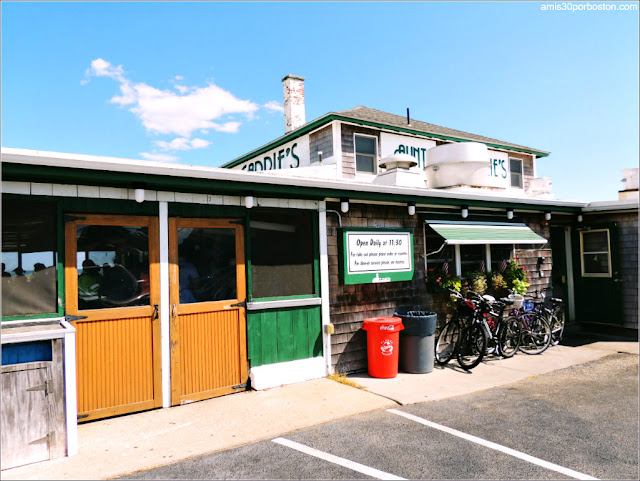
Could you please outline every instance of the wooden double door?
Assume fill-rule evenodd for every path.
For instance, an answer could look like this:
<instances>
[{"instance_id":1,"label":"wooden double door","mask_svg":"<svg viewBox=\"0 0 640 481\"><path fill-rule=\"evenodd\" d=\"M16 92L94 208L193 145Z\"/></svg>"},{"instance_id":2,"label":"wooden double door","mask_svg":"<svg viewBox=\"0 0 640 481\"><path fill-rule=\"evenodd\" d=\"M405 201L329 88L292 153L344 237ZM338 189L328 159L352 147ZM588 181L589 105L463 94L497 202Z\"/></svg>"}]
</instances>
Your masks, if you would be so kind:
<instances>
[{"instance_id":1,"label":"wooden double door","mask_svg":"<svg viewBox=\"0 0 640 481\"><path fill-rule=\"evenodd\" d=\"M248 365L246 345L246 322L245 303L246 297L244 239L244 229L242 225L232 220L170 218L169 222L171 341L171 404L176 405L245 390L248 377Z\"/></svg>"},{"instance_id":2,"label":"wooden double door","mask_svg":"<svg viewBox=\"0 0 640 481\"><path fill-rule=\"evenodd\" d=\"M175 405L216 396L244 389L248 374L246 347L246 326L245 311L241 301L245 300L244 243L243 227L229 220L207 219L169 219L169 299L161 299L158 218L145 216L70 215L65 225L65 257L66 313L76 319L71 322L76 328L77 394L79 422L156 408L163 405L162 367L170 364L171 404ZM163 364L161 354L161 307L168 304L170 331L170 361Z\"/></svg>"}]
</instances>

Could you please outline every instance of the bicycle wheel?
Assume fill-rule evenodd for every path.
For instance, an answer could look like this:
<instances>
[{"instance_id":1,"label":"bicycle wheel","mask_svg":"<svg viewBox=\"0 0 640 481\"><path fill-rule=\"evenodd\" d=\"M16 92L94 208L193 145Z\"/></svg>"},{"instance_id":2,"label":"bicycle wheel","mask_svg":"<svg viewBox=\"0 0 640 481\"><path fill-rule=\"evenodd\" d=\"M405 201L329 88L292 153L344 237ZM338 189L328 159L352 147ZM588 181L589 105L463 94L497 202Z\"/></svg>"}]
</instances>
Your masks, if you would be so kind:
<instances>
[{"instance_id":1,"label":"bicycle wheel","mask_svg":"<svg viewBox=\"0 0 640 481\"><path fill-rule=\"evenodd\" d=\"M526 313L519 317L522 329L519 349L526 354L540 354L548 348L551 342L551 330L547 321L541 314L531 313Z\"/></svg>"},{"instance_id":2,"label":"bicycle wheel","mask_svg":"<svg viewBox=\"0 0 640 481\"><path fill-rule=\"evenodd\" d=\"M498 334L498 350L500 355L505 358L510 358L516 353L520 345L521 339L521 325L519 321L516 317L512 316L502 320Z\"/></svg>"},{"instance_id":3,"label":"bicycle wheel","mask_svg":"<svg viewBox=\"0 0 640 481\"><path fill-rule=\"evenodd\" d=\"M481 325L475 323L461 331L457 348L457 359L460 366L465 370L469 370L477 366L482 360L486 350L486 335Z\"/></svg>"},{"instance_id":4,"label":"bicycle wheel","mask_svg":"<svg viewBox=\"0 0 640 481\"><path fill-rule=\"evenodd\" d=\"M457 321L454 320L447 323L439 334L435 348L435 360L440 365L445 365L455 356L455 350L460 331L460 327Z\"/></svg>"},{"instance_id":5,"label":"bicycle wheel","mask_svg":"<svg viewBox=\"0 0 640 481\"><path fill-rule=\"evenodd\" d=\"M558 345L562 338L565 322L564 309L560 308L551 316L550 325L552 337L552 345Z\"/></svg>"}]
</instances>

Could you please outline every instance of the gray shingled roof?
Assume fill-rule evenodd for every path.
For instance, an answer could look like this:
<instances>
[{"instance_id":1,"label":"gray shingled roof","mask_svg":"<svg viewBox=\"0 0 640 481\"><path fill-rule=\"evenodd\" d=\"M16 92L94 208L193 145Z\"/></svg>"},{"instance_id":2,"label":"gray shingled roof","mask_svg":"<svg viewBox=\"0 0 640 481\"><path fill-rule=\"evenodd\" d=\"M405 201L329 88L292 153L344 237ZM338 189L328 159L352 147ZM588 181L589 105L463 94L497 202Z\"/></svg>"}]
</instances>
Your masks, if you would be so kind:
<instances>
[{"instance_id":1,"label":"gray shingled roof","mask_svg":"<svg viewBox=\"0 0 640 481\"><path fill-rule=\"evenodd\" d=\"M411 125L407 125L407 120L406 116L400 116L362 106L358 106L353 109L335 112L335 114L357 120L382 124L441 136L480 142L491 144L497 144L506 147L536 151L548 154L549 152L478 135L465 132L444 127L424 122L414 119L410 119Z\"/></svg>"}]
</instances>

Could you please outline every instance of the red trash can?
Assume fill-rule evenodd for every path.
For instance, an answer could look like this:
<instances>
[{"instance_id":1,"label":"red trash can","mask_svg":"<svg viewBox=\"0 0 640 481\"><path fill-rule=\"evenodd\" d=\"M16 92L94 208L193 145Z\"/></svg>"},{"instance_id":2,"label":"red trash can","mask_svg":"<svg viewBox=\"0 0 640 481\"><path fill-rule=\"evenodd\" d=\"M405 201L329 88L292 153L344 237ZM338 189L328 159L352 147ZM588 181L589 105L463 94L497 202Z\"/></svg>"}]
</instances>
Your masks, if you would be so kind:
<instances>
[{"instance_id":1,"label":"red trash can","mask_svg":"<svg viewBox=\"0 0 640 481\"><path fill-rule=\"evenodd\" d=\"M382 317L378 318L369 318L364 320L362 329L367 331L368 372L371 377L380 378L393 378L397 376L398 372L398 365L399 331L404 329L401 318L395 317Z\"/></svg>"}]
</instances>

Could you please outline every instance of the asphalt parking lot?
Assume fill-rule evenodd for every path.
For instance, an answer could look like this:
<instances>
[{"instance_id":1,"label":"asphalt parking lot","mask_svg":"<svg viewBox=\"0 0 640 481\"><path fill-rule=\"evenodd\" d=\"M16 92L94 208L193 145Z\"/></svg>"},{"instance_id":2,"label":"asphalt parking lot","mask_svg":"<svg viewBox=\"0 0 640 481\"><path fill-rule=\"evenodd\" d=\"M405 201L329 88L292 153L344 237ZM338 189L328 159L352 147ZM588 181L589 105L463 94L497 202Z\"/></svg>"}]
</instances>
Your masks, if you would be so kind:
<instances>
[{"instance_id":1,"label":"asphalt parking lot","mask_svg":"<svg viewBox=\"0 0 640 481\"><path fill-rule=\"evenodd\" d=\"M247 445L239 448L193 458L174 464L129 475L122 479L505 479L638 479L638 355L616 353L598 360L522 380L503 386L445 400L413 404L366 414L287 434L275 439Z\"/></svg>"}]
</instances>

